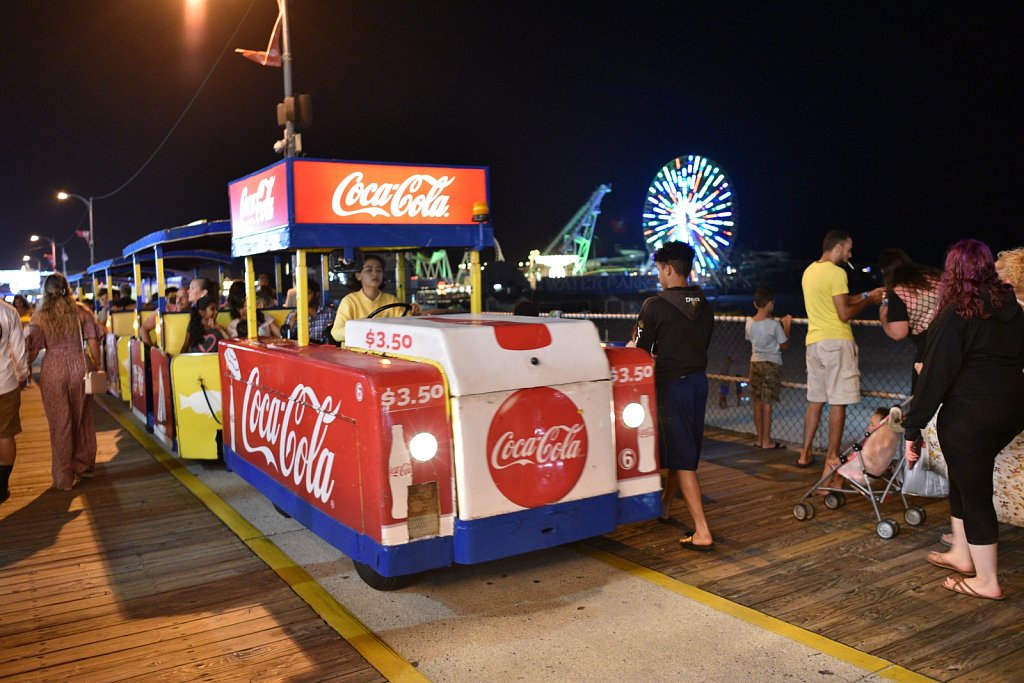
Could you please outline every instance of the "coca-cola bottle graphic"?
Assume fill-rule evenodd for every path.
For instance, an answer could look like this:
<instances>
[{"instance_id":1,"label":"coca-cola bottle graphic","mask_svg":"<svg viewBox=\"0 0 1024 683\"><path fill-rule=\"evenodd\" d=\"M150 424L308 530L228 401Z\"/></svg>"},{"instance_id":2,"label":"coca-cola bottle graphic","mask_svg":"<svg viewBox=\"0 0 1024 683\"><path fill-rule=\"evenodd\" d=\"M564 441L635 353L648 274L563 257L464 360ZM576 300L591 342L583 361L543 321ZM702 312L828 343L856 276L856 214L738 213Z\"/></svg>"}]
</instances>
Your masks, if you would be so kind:
<instances>
[{"instance_id":1,"label":"coca-cola bottle graphic","mask_svg":"<svg viewBox=\"0 0 1024 683\"><path fill-rule=\"evenodd\" d=\"M396 423L392 428L392 442L389 456L388 471L392 503L391 512L391 517L396 520L408 518L408 488L412 483L412 469L410 453L404 438L404 426Z\"/></svg>"},{"instance_id":2,"label":"coca-cola bottle graphic","mask_svg":"<svg viewBox=\"0 0 1024 683\"><path fill-rule=\"evenodd\" d=\"M653 472L657 467L655 432L648 396L645 394L640 396L640 402L644 410L644 418L637 430L638 472Z\"/></svg>"}]
</instances>

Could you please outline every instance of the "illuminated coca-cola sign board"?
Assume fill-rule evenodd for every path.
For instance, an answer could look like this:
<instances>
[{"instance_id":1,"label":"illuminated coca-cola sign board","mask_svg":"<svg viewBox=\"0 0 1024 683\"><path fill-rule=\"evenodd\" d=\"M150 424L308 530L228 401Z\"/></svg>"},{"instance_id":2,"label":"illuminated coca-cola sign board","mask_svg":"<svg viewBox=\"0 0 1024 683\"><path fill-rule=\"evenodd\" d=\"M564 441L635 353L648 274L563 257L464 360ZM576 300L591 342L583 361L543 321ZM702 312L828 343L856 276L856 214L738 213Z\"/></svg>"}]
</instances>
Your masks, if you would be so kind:
<instances>
[{"instance_id":1,"label":"illuminated coca-cola sign board","mask_svg":"<svg viewBox=\"0 0 1024 683\"><path fill-rule=\"evenodd\" d=\"M288 159L229 184L234 256L293 248L416 246L420 245L482 247L494 243L491 231L474 221L474 203L488 201L487 168L480 167L431 166L301 159Z\"/></svg>"},{"instance_id":2,"label":"illuminated coca-cola sign board","mask_svg":"<svg viewBox=\"0 0 1024 683\"><path fill-rule=\"evenodd\" d=\"M375 357L317 347L263 348L259 342L221 342L222 405L225 447L306 504L384 546L405 543L409 538L405 520L394 516L407 510L406 501L397 500L393 485L400 481L405 485L437 481L442 534L451 532L454 509L451 468L451 436L447 418L442 378L436 367L396 359L383 364ZM438 454L428 462L389 463L388 453L404 454L413 435L427 430L438 440ZM397 434L407 443L392 443Z\"/></svg>"},{"instance_id":3,"label":"illuminated coca-cola sign board","mask_svg":"<svg viewBox=\"0 0 1024 683\"><path fill-rule=\"evenodd\" d=\"M280 162L271 167L229 184L230 213L233 239L241 238L287 226L289 222L287 167L285 162Z\"/></svg>"}]
</instances>

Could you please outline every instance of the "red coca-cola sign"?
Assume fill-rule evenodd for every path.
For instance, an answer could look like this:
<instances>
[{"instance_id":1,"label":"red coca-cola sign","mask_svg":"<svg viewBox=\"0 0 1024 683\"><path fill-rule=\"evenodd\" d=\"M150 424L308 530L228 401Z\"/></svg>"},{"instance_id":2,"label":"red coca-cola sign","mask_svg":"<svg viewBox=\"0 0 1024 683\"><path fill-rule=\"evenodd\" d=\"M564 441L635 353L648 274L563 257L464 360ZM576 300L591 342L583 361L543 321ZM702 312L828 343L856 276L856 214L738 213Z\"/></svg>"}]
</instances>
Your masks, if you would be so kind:
<instances>
[{"instance_id":1,"label":"red coca-cola sign","mask_svg":"<svg viewBox=\"0 0 1024 683\"><path fill-rule=\"evenodd\" d=\"M516 391L503 402L493 417L487 436L488 465L492 479L498 488L510 501L527 508L534 508L562 500L577 483L585 467L588 451L587 429L579 409L567 395L550 387L539 387Z\"/></svg>"}]
</instances>

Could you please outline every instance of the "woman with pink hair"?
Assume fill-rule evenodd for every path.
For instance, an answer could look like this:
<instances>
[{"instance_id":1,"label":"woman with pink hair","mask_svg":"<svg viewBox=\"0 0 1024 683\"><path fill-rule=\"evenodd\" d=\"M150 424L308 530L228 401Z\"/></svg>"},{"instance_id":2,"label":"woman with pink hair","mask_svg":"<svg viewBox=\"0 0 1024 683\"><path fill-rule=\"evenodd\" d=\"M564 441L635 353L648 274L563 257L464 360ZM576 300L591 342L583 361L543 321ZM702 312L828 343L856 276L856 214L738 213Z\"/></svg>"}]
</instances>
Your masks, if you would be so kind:
<instances>
[{"instance_id":1,"label":"woman with pink hair","mask_svg":"<svg viewBox=\"0 0 1024 683\"><path fill-rule=\"evenodd\" d=\"M996 455L1024 428L1024 312L1016 301L1012 287L998 278L989 246L977 240L962 240L948 250L940 290L940 309L928 331L923 366L909 411L905 416L907 459L913 465L920 456L921 431L937 409L937 433L949 474L953 545L946 553L931 552L926 559L932 564L958 573L946 578L942 585L949 590L974 597L1003 600L997 573L998 525L993 500L993 472Z\"/></svg>"}]
</instances>

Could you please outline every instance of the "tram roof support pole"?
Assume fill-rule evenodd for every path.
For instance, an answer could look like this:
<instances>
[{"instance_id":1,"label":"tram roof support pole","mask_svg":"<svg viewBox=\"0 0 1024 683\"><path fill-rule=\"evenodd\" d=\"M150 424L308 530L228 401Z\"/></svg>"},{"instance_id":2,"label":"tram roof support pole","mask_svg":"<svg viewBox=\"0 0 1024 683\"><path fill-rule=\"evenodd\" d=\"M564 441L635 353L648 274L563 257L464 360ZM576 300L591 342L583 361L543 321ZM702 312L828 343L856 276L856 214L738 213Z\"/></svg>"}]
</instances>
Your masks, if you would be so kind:
<instances>
[{"instance_id":1,"label":"tram roof support pole","mask_svg":"<svg viewBox=\"0 0 1024 683\"><path fill-rule=\"evenodd\" d=\"M140 327L140 317L144 300L142 270L142 266L138 254L134 254L132 258L133 262L133 274L135 289L135 314L133 324L134 337L141 339L139 335Z\"/></svg>"},{"instance_id":2,"label":"tram roof support pole","mask_svg":"<svg viewBox=\"0 0 1024 683\"><path fill-rule=\"evenodd\" d=\"M296 324L298 332L297 339L300 347L309 346L309 314L307 257L306 250L300 249L296 252L297 262L294 276L296 291ZM321 289L326 290L326 281Z\"/></svg>"},{"instance_id":3,"label":"tram roof support pole","mask_svg":"<svg viewBox=\"0 0 1024 683\"><path fill-rule=\"evenodd\" d=\"M320 255L321 281L321 288L320 307L326 307L329 300L329 285L330 265L329 261L330 257L330 253L323 253Z\"/></svg>"},{"instance_id":4,"label":"tram roof support pole","mask_svg":"<svg viewBox=\"0 0 1024 683\"><path fill-rule=\"evenodd\" d=\"M407 276L405 258L405 252L395 251L396 259L396 296L399 301L404 302L408 302L406 287Z\"/></svg>"},{"instance_id":5,"label":"tram roof support pole","mask_svg":"<svg viewBox=\"0 0 1024 683\"><path fill-rule=\"evenodd\" d=\"M245 280L246 302L245 306L247 322L247 338L254 341L258 335L258 323L256 309L255 282L256 278L253 259L250 255L245 258Z\"/></svg>"},{"instance_id":6,"label":"tram roof support pole","mask_svg":"<svg viewBox=\"0 0 1024 683\"><path fill-rule=\"evenodd\" d=\"M155 314L157 318L155 327L157 346L164 351L162 329L162 317L166 312L166 300L165 296L166 288L166 281L164 265L164 250L162 245L155 245L154 249L155 255L156 282L157 290L157 304Z\"/></svg>"},{"instance_id":7,"label":"tram roof support pole","mask_svg":"<svg viewBox=\"0 0 1024 683\"><path fill-rule=\"evenodd\" d=\"M470 311L472 314L482 313L483 309L482 304L482 282L480 260L480 252L477 250L470 250L470 282L471 288Z\"/></svg>"}]
</instances>

